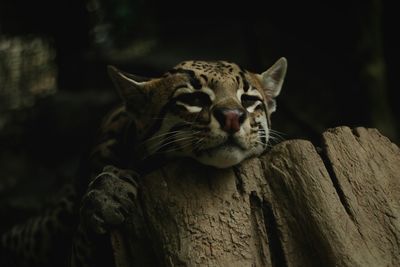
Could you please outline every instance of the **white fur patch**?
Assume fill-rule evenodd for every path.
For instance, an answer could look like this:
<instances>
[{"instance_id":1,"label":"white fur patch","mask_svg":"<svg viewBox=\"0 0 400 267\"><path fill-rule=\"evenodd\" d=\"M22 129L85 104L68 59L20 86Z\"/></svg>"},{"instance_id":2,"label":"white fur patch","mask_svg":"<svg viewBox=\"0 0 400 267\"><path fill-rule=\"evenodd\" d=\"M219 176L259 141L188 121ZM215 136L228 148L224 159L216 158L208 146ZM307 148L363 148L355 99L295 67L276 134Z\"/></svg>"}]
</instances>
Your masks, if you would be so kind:
<instances>
[{"instance_id":1,"label":"white fur patch","mask_svg":"<svg viewBox=\"0 0 400 267\"><path fill-rule=\"evenodd\" d=\"M208 94L212 102L213 101L214 101L216 97L214 91L211 89L207 87L202 87L200 90L200 91L205 93Z\"/></svg>"},{"instance_id":2,"label":"white fur patch","mask_svg":"<svg viewBox=\"0 0 400 267\"><path fill-rule=\"evenodd\" d=\"M261 104L263 103L259 100L257 101L252 105L246 108L248 112L253 113L257 107Z\"/></svg>"},{"instance_id":3,"label":"white fur patch","mask_svg":"<svg viewBox=\"0 0 400 267\"><path fill-rule=\"evenodd\" d=\"M211 101L214 101L216 97L214 91L211 89L207 87L203 87L199 90L194 89L190 84L186 84L187 87L183 87L176 90L174 93L173 97L176 97L180 95L181 94L187 93L202 92L208 95L209 95Z\"/></svg>"},{"instance_id":4,"label":"white fur patch","mask_svg":"<svg viewBox=\"0 0 400 267\"><path fill-rule=\"evenodd\" d=\"M173 97L176 97L180 95L180 94L191 93L195 92L195 89L188 84L187 83L187 87L184 87L177 89L174 93Z\"/></svg>"},{"instance_id":5,"label":"white fur patch","mask_svg":"<svg viewBox=\"0 0 400 267\"><path fill-rule=\"evenodd\" d=\"M257 96L261 99L263 98L259 91L251 86L250 87L247 93L245 94L253 96Z\"/></svg>"},{"instance_id":6,"label":"white fur patch","mask_svg":"<svg viewBox=\"0 0 400 267\"><path fill-rule=\"evenodd\" d=\"M147 83L146 81L144 82L139 82L134 80L130 78L129 78L121 73L118 74L123 77L125 79L129 81L138 86L141 86Z\"/></svg>"},{"instance_id":7,"label":"white fur patch","mask_svg":"<svg viewBox=\"0 0 400 267\"><path fill-rule=\"evenodd\" d=\"M214 101L216 97L214 92L209 88L207 87L203 87L199 90L194 89L190 84L186 84L187 86L188 87L183 87L176 90L174 93L173 97L176 97L182 94L188 94L193 93L200 92L204 93L208 95L211 101ZM182 106L186 108L188 112L193 113L197 113L201 111L203 107L189 105L180 101L177 101L176 104Z\"/></svg>"},{"instance_id":8,"label":"white fur patch","mask_svg":"<svg viewBox=\"0 0 400 267\"><path fill-rule=\"evenodd\" d=\"M176 104L182 106L186 108L188 112L193 113L197 113L201 111L203 107L195 106L188 105L180 101L176 101Z\"/></svg>"},{"instance_id":9,"label":"white fur patch","mask_svg":"<svg viewBox=\"0 0 400 267\"><path fill-rule=\"evenodd\" d=\"M244 151L239 148L233 146L231 147L225 147L217 148L213 149L207 153L205 153L198 157L195 157L195 159L203 164L213 166L219 168L225 168L230 167L239 163L249 156L248 152Z\"/></svg>"},{"instance_id":10,"label":"white fur patch","mask_svg":"<svg viewBox=\"0 0 400 267\"><path fill-rule=\"evenodd\" d=\"M238 100L241 101L241 96L245 93L243 89L241 88L237 90L236 95Z\"/></svg>"}]
</instances>

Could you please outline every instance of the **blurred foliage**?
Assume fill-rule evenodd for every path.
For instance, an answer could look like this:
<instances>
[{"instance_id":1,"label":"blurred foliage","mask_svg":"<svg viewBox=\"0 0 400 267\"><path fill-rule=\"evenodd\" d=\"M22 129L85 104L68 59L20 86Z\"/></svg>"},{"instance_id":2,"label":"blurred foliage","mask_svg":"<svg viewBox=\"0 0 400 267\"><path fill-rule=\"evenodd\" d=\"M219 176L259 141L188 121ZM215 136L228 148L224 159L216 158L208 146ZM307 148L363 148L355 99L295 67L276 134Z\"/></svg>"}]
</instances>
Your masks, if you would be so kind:
<instances>
[{"instance_id":1,"label":"blurred foliage","mask_svg":"<svg viewBox=\"0 0 400 267\"><path fill-rule=\"evenodd\" d=\"M87 7L91 20L93 39L94 42L98 43L114 41L116 45L120 46L135 39L144 38L154 35L155 23L152 13L147 10L146 1L135 1L119 0L117 1L87 0ZM105 29L103 34L101 29Z\"/></svg>"},{"instance_id":2,"label":"blurred foliage","mask_svg":"<svg viewBox=\"0 0 400 267\"><path fill-rule=\"evenodd\" d=\"M54 50L50 44L45 40L41 38L31 38L27 37L21 38L8 38L2 37L0 41L0 111L6 111L10 109L18 109L33 106L36 98L55 93L56 89L56 78L57 72L54 60L55 55ZM2 124L0 120L0 130Z\"/></svg>"}]
</instances>

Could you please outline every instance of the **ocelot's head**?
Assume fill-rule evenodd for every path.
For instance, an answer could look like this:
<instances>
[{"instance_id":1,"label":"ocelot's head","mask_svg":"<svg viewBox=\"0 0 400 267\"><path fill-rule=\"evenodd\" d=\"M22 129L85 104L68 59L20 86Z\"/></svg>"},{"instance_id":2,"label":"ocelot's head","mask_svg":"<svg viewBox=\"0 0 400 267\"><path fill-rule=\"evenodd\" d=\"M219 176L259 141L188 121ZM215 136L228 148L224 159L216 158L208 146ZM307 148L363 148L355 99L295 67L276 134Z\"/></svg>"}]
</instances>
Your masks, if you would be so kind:
<instances>
[{"instance_id":1,"label":"ocelot's head","mask_svg":"<svg viewBox=\"0 0 400 267\"><path fill-rule=\"evenodd\" d=\"M275 99L280 93L286 72L287 62L285 58L281 58L269 69L259 74L248 71L233 63L222 61L209 62L203 61L186 61L179 64L159 78L145 79L120 71L113 67L109 67L109 72L128 110L137 126L138 144L144 152L143 157L151 156L158 153L162 153L168 156L179 156L190 157L201 163L221 168L229 167L239 163L247 158L260 155L267 147L271 127L270 117L276 108Z\"/></svg>"}]
</instances>

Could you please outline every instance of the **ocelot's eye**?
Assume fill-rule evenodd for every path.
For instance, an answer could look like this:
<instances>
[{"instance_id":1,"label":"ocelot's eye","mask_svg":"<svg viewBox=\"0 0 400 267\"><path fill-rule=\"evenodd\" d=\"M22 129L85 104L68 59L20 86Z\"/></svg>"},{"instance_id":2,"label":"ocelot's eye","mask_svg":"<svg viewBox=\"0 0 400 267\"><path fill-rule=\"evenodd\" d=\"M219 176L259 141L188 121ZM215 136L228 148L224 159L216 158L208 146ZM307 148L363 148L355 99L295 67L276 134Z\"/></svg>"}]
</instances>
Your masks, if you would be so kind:
<instances>
[{"instance_id":1,"label":"ocelot's eye","mask_svg":"<svg viewBox=\"0 0 400 267\"><path fill-rule=\"evenodd\" d=\"M250 107L254 105L258 102L262 102L262 101L259 97L245 94L244 93L241 97L241 101L244 108L246 108Z\"/></svg>"},{"instance_id":2,"label":"ocelot's eye","mask_svg":"<svg viewBox=\"0 0 400 267\"><path fill-rule=\"evenodd\" d=\"M187 105L199 107L203 107L210 106L211 104L211 100L208 94L201 92L197 92L193 93L185 93L180 95L176 97L176 101L177 103L179 102L183 103Z\"/></svg>"}]
</instances>

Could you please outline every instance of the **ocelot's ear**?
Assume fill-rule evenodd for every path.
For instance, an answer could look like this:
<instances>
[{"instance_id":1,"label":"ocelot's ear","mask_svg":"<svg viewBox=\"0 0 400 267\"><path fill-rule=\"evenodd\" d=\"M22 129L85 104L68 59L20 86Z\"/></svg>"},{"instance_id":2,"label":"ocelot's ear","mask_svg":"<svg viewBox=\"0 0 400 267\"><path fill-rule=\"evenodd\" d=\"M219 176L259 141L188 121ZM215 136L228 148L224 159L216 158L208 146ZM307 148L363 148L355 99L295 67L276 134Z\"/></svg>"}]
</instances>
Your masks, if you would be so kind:
<instances>
[{"instance_id":1,"label":"ocelot's ear","mask_svg":"<svg viewBox=\"0 0 400 267\"><path fill-rule=\"evenodd\" d=\"M149 79L138 76L124 72L119 70L113 66L108 66L108 72L120 96L124 102L126 106L135 112L138 111L143 110L143 105L148 102L148 93L146 89L146 85Z\"/></svg>"},{"instance_id":2,"label":"ocelot's ear","mask_svg":"<svg viewBox=\"0 0 400 267\"><path fill-rule=\"evenodd\" d=\"M275 99L280 93L284 80L286 74L287 66L287 62L286 58L282 57L274 63L274 65L270 67L267 71L263 72L260 76L266 95L272 98L268 104L270 113L274 112L276 108Z\"/></svg>"}]
</instances>

